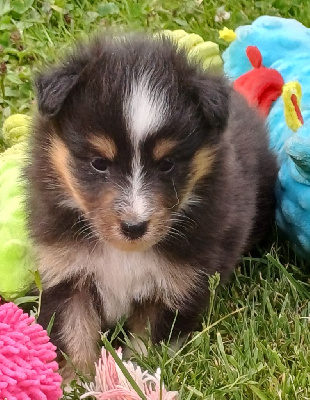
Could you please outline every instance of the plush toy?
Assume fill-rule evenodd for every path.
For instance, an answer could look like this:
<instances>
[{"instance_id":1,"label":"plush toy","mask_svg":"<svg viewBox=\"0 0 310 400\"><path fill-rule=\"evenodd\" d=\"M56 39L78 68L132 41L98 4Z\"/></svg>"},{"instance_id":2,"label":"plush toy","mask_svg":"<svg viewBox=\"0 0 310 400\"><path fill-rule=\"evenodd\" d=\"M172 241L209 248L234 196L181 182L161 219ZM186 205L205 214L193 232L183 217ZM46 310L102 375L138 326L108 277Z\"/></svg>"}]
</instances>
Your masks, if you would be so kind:
<instances>
[{"instance_id":1,"label":"plush toy","mask_svg":"<svg viewBox=\"0 0 310 400\"><path fill-rule=\"evenodd\" d=\"M116 363L112 355L102 348L101 357L96 367L96 371L95 382L86 385L87 392L81 396L81 399L85 399L91 396L99 400L108 400L112 399L117 400L140 400L141 398L132 386L124 374ZM178 396L178 392L168 391L162 386L161 388L160 375L160 370L158 369L155 375L151 375L148 371L142 371L140 367L129 361L122 363L126 370L134 380L140 390L147 400L176 400ZM116 351L116 355L121 361L122 357L122 352L120 348Z\"/></svg>"},{"instance_id":2,"label":"plush toy","mask_svg":"<svg viewBox=\"0 0 310 400\"><path fill-rule=\"evenodd\" d=\"M31 272L34 268L34 259L31 245L25 225L25 214L23 201L24 197L24 189L20 174L26 152L25 138L29 132L29 127L30 117L22 115L14 115L5 121L3 129L3 138L6 146L14 145L2 153L0 153L0 260L0 295L7 300L11 300L24 295L34 280Z\"/></svg>"},{"instance_id":3,"label":"plush toy","mask_svg":"<svg viewBox=\"0 0 310 400\"><path fill-rule=\"evenodd\" d=\"M257 107L263 116L268 116L271 107L274 101L277 100L282 93L282 89L284 84L284 80L279 72L273 69L264 67L262 64L262 57L260 52L256 46L248 46L246 52L253 69L237 78L234 82L234 88L246 98L251 106Z\"/></svg>"},{"instance_id":4,"label":"plush toy","mask_svg":"<svg viewBox=\"0 0 310 400\"><path fill-rule=\"evenodd\" d=\"M295 20L291 20L275 17L263 16L254 21L252 25L239 27L235 30L236 38L223 54L225 74L232 80L239 82L242 88L252 72L257 81L251 93L249 81L241 91L251 102L250 96L254 97L254 102L267 117L270 133L270 146L277 154L280 168L276 190L277 202L276 219L278 225L292 242L297 252L305 257L310 257L310 108L310 30ZM264 90L261 85L268 74L271 79L270 70L274 76ZM263 94L265 104L264 111L258 101L259 95ZM248 50L253 47L257 48L260 54L257 59L257 51L253 58L253 50ZM282 93L278 91L282 85Z\"/></svg>"},{"instance_id":5,"label":"plush toy","mask_svg":"<svg viewBox=\"0 0 310 400\"><path fill-rule=\"evenodd\" d=\"M55 348L50 341L47 334L40 325L34 322L34 317L30 317L26 314L13 303L7 303L0 306L0 399L15 400L58 400L62 397L61 382L61 376L55 371L59 368L57 362L53 361L56 357Z\"/></svg>"},{"instance_id":6,"label":"plush toy","mask_svg":"<svg viewBox=\"0 0 310 400\"><path fill-rule=\"evenodd\" d=\"M202 65L203 68L213 74L221 74L223 70L223 62L219 52L219 47L216 43L209 41L205 41L198 35L194 33L190 34L183 30L164 30L163 33L164 35L177 43L178 47L183 48L188 52L189 59L199 61Z\"/></svg>"},{"instance_id":7,"label":"plush toy","mask_svg":"<svg viewBox=\"0 0 310 400\"><path fill-rule=\"evenodd\" d=\"M26 141L25 140L30 133L31 117L23 114L15 114L6 119L3 126L2 134L2 138L4 143L6 147L10 147L18 143Z\"/></svg>"}]
</instances>

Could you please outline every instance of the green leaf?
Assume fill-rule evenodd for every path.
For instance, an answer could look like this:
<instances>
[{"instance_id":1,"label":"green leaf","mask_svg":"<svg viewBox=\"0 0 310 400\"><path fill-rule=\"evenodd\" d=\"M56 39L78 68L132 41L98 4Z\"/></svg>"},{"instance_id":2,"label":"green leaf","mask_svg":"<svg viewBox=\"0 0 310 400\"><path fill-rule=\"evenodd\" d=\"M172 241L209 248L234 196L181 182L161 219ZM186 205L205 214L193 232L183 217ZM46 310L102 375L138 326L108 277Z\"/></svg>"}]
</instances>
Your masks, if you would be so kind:
<instances>
[{"instance_id":1,"label":"green leaf","mask_svg":"<svg viewBox=\"0 0 310 400\"><path fill-rule=\"evenodd\" d=\"M23 82L18 76L11 74L9 76L8 74L6 78L7 82L10 82L17 85L21 85Z\"/></svg>"},{"instance_id":2,"label":"green leaf","mask_svg":"<svg viewBox=\"0 0 310 400\"><path fill-rule=\"evenodd\" d=\"M5 87L5 96L8 97L14 97L18 98L19 96L19 91L14 89L11 89L11 87Z\"/></svg>"},{"instance_id":3,"label":"green leaf","mask_svg":"<svg viewBox=\"0 0 310 400\"><path fill-rule=\"evenodd\" d=\"M99 16L98 12L92 12L90 11L86 13L88 17L88 22L91 23L95 21Z\"/></svg>"},{"instance_id":4,"label":"green leaf","mask_svg":"<svg viewBox=\"0 0 310 400\"><path fill-rule=\"evenodd\" d=\"M5 32L0 35L0 44L5 47L7 47L9 45L10 37L9 32Z\"/></svg>"},{"instance_id":5,"label":"green leaf","mask_svg":"<svg viewBox=\"0 0 310 400\"><path fill-rule=\"evenodd\" d=\"M11 17L10 15L4 15L0 20L0 30L7 30L5 31L12 29L14 25L12 24Z\"/></svg>"},{"instance_id":6,"label":"green leaf","mask_svg":"<svg viewBox=\"0 0 310 400\"><path fill-rule=\"evenodd\" d=\"M52 5L51 8L55 11L61 13L59 14L63 14L65 13L65 9L60 7L56 5Z\"/></svg>"},{"instance_id":7,"label":"green leaf","mask_svg":"<svg viewBox=\"0 0 310 400\"><path fill-rule=\"evenodd\" d=\"M66 0L55 0L55 5L63 9L64 8L66 7Z\"/></svg>"},{"instance_id":8,"label":"green leaf","mask_svg":"<svg viewBox=\"0 0 310 400\"><path fill-rule=\"evenodd\" d=\"M252 385L248 385L251 390L252 390L253 394L254 394L261 400L271 400L270 397L265 394L259 389L256 386Z\"/></svg>"},{"instance_id":9,"label":"green leaf","mask_svg":"<svg viewBox=\"0 0 310 400\"><path fill-rule=\"evenodd\" d=\"M12 10L10 9L12 9L10 4L10 0L1 0L0 3L0 16L4 15L5 14L6 14Z\"/></svg>"},{"instance_id":10,"label":"green leaf","mask_svg":"<svg viewBox=\"0 0 310 400\"><path fill-rule=\"evenodd\" d=\"M42 292L42 285L40 277L38 270L36 270L33 274L35 282L36 285L40 292Z\"/></svg>"},{"instance_id":11,"label":"green leaf","mask_svg":"<svg viewBox=\"0 0 310 400\"><path fill-rule=\"evenodd\" d=\"M52 316L46 329L48 335L49 337L54 323L55 317L55 311Z\"/></svg>"},{"instance_id":12,"label":"green leaf","mask_svg":"<svg viewBox=\"0 0 310 400\"><path fill-rule=\"evenodd\" d=\"M175 22L179 25L183 27L187 27L188 25L187 21L183 19L179 18L174 18L174 22Z\"/></svg>"},{"instance_id":13,"label":"green leaf","mask_svg":"<svg viewBox=\"0 0 310 400\"><path fill-rule=\"evenodd\" d=\"M116 4L112 3L108 3L104 4L103 3L98 6L98 14L102 17L109 15L118 14L120 10L118 6Z\"/></svg>"},{"instance_id":14,"label":"green leaf","mask_svg":"<svg viewBox=\"0 0 310 400\"><path fill-rule=\"evenodd\" d=\"M273 255L268 254L267 257L275 267L277 267L286 277L291 284L296 290L299 294L301 296L305 299L310 300L310 293L301 282L297 281L292 274L288 272L286 268L276 259L272 256Z\"/></svg>"},{"instance_id":15,"label":"green leaf","mask_svg":"<svg viewBox=\"0 0 310 400\"><path fill-rule=\"evenodd\" d=\"M14 300L14 303L18 306L22 304L31 303L37 302L39 298L38 296L23 296L25 297L21 297Z\"/></svg>"},{"instance_id":16,"label":"green leaf","mask_svg":"<svg viewBox=\"0 0 310 400\"><path fill-rule=\"evenodd\" d=\"M35 0L12 0L11 2L12 10L17 13L20 14L22 14L26 12L32 5L34 1Z\"/></svg>"}]
</instances>

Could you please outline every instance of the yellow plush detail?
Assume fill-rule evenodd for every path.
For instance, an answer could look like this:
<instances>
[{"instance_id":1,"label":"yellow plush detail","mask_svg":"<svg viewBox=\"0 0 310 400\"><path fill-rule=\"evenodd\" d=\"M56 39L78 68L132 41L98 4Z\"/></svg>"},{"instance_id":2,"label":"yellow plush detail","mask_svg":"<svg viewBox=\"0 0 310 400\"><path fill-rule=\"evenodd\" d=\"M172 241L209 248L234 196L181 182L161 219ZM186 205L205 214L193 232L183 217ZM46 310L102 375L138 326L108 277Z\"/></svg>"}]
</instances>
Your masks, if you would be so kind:
<instances>
[{"instance_id":1,"label":"yellow plush detail","mask_svg":"<svg viewBox=\"0 0 310 400\"><path fill-rule=\"evenodd\" d=\"M175 40L177 42L182 38L187 35L187 32L181 29L177 30L173 30L175 31L167 30L163 30L164 37L165 36L170 37L170 38Z\"/></svg>"},{"instance_id":2,"label":"yellow plush detail","mask_svg":"<svg viewBox=\"0 0 310 400\"><path fill-rule=\"evenodd\" d=\"M229 43L234 41L237 37L236 33L232 30L227 28L228 27L224 27L222 31L221 29L219 32L219 38L224 40Z\"/></svg>"},{"instance_id":3,"label":"yellow plush detail","mask_svg":"<svg viewBox=\"0 0 310 400\"><path fill-rule=\"evenodd\" d=\"M25 140L25 137L29 134L30 130L31 121L31 117L21 114L15 114L7 118L4 122L2 134L5 146L10 147Z\"/></svg>"},{"instance_id":4,"label":"yellow plush detail","mask_svg":"<svg viewBox=\"0 0 310 400\"><path fill-rule=\"evenodd\" d=\"M195 34L188 34L180 38L178 42L179 46L184 47L189 51L195 46L196 46L204 42L204 41L199 35Z\"/></svg>"},{"instance_id":5,"label":"yellow plush detail","mask_svg":"<svg viewBox=\"0 0 310 400\"><path fill-rule=\"evenodd\" d=\"M284 114L286 122L289 128L296 132L302 125L301 121L299 120L295 110L295 108L292 102L291 97L294 93L296 95L298 107L300 108L301 99L302 95L302 91L300 83L296 81L292 82L288 82L283 86L282 95L284 106Z\"/></svg>"},{"instance_id":6,"label":"yellow plush detail","mask_svg":"<svg viewBox=\"0 0 310 400\"><path fill-rule=\"evenodd\" d=\"M190 34L183 30L178 30L172 31L168 30L164 30L163 35L168 37L174 41L179 48L185 49L188 53L188 59L195 61L199 61L204 69L209 71L213 73L222 73L222 68L223 64L222 60L220 56L219 46L215 43L210 41L204 41L202 37L196 34Z\"/></svg>"}]
</instances>

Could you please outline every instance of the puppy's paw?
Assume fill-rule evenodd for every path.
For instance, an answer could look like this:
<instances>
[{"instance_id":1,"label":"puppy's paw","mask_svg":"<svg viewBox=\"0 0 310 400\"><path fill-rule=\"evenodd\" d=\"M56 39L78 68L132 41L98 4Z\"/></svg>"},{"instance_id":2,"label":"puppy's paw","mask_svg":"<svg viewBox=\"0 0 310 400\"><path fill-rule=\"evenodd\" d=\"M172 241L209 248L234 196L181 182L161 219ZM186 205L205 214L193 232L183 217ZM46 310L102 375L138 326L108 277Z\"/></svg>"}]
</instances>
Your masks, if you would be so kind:
<instances>
[{"instance_id":1,"label":"puppy's paw","mask_svg":"<svg viewBox=\"0 0 310 400\"><path fill-rule=\"evenodd\" d=\"M134 354L134 352L135 352L142 356L147 356L148 352L147 348L143 340L139 337L132 334L131 335L131 347L133 348L130 348L126 346L123 351L124 358L127 359L131 358Z\"/></svg>"}]
</instances>

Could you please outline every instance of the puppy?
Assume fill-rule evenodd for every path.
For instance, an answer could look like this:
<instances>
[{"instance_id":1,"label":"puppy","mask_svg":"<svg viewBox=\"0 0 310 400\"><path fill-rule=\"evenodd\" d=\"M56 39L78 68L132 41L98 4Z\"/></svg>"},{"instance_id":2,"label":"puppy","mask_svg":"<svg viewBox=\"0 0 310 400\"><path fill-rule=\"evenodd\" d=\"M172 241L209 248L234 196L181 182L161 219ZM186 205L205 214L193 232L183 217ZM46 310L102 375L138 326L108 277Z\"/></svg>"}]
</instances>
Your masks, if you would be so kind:
<instances>
[{"instance_id":1,"label":"puppy","mask_svg":"<svg viewBox=\"0 0 310 400\"><path fill-rule=\"evenodd\" d=\"M175 321L173 335L190 332L196 325L199 316L208 304L208 275L219 271L224 282L230 276L241 255L266 234L274 215L274 185L277 173L275 157L269 151L267 133L263 121L229 85L224 78L210 76L188 61L186 54L167 39L134 35L98 38L88 45L82 45L60 65L39 76L36 83L39 114L36 118L28 163L25 173L28 183L28 222L37 255L38 267L43 286L42 308L39 321L45 328L55 312L51 339L81 371L88 372L96 358L99 332L114 326L121 317L126 316L128 331L143 335L146 325L150 324L152 341L157 342L167 338Z\"/></svg>"}]
</instances>

